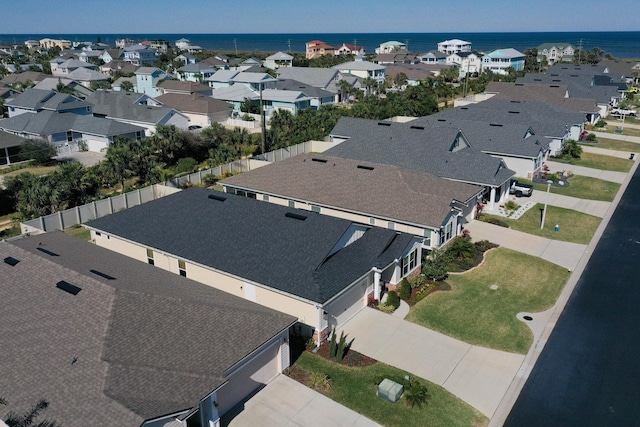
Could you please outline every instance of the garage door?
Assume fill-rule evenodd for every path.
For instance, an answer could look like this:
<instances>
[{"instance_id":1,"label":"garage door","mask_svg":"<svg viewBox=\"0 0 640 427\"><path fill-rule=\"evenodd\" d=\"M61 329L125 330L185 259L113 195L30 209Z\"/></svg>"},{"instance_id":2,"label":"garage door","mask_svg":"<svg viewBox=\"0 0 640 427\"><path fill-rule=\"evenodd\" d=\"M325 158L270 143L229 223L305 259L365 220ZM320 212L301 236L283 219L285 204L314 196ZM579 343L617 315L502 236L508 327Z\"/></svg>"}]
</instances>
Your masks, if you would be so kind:
<instances>
[{"instance_id":1,"label":"garage door","mask_svg":"<svg viewBox=\"0 0 640 427\"><path fill-rule=\"evenodd\" d=\"M223 386L217 393L219 415L222 416L245 398L252 392L258 388L268 383L279 374L278 367L278 351L280 346L280 342L275 342L262 353L254 357L250 362L234 373L228 379L228 383Z\"/></svg>"},{"instance_id":2,"label":"garage door","mask_svg":"<svg viewBox=\"0 0 640 427\"><path fill-rule=\"evenodd\" d=\"M329 320L329 328L340 327L340 326L359 311L365 306L366 286L367 282L366 278L362 281L355 285L329 306L327 311L330 315Z\"/></svg>"},{"instance_id":3,"label":"garage door","mask_svg":"<svg viewBox=\"0 0 640 427\"><path fill-rule=\"evenodd\" d=\"M86 140L88 151L95 152L103 152L108 146L108 142L101 140L94 140L96 139L87 138Z\"/></svg>"}]
</instances>

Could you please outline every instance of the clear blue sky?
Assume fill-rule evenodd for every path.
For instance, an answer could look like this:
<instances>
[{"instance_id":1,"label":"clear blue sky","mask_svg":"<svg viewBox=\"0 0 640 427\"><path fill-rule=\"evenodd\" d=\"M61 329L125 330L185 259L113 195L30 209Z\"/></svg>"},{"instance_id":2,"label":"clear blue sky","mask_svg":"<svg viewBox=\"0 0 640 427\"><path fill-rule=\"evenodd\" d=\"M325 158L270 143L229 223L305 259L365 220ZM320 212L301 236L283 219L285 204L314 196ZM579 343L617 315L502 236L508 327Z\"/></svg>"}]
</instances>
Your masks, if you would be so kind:
<instances>
[{"instance_id":1,"label":"clear blue sky","mask_svg":"<svg viewBox=\"0 0 640 427\"><path fill-rule=\"evenodd\" d=\"M640 31L640 0L621 0L610 2L599 0L531 0L525 1L503 0L415 0L393 1L369 0L322 0L315 2L304 0L243 0L227 1L205 0L75 0L53 1L49 0L22 0L3 5L3 21L0 33L11 34L156 33L285 33L442 32L619 31Z\"/></svg>"}]
</instances>

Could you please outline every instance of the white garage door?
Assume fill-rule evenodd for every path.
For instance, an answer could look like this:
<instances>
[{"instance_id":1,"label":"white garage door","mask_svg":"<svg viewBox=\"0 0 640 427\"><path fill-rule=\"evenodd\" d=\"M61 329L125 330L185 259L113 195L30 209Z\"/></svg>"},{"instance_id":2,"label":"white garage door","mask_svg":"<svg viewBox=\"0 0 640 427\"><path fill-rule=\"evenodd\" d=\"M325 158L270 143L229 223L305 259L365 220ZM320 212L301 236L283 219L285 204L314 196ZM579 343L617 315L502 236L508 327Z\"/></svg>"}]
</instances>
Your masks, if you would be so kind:
<instances>
[{"instance_id":1,"label":"white garage door","mask_svg":"<svg viewBox=\"0 0 640 427\"><path fill-rule=\"evenodd\" d=\"M88 151L95 152L100 152L105 150L108 146L108 142L101 140L99 140L88 138L86 140Z\"/></svg>"},{"instance_id":2,"label":"white garage door","mask_svg":"<svg viewBox=\"0 0 640 427\"><path fill-rule=\"evenodd\" d=\"M268 383L279 374L278 367L278 351L280 346L279 342L275 342L262 353L253 358L249 363L234 373L230 376L227 383L217 393L219 415L222 416L256 389Z\"/></svg>"},{"instance_id":3,"label":"white garage door","mask_svg":"<svg viewBox=\"0 0 640 427\"><path fill-rule=\"evenodd\" d=\"M366 284L367 282L365 278L363 281L355 285L329 306L328 311L330 315L329 320L329 327L332 328L335 326L339 328L340 326L359 311L365 306Z\"/></svg>"}]
</instances>

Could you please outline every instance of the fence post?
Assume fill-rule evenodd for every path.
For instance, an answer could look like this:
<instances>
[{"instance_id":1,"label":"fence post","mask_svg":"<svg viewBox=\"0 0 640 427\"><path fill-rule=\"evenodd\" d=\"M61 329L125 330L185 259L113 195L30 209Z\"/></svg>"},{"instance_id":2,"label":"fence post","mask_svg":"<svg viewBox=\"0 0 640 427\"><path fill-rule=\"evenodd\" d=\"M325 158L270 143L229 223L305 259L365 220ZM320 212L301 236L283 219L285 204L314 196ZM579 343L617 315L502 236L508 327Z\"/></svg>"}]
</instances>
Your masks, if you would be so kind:
<instances>
[{"instance_id":1,"label":"fence post","mask_svg":"<svg viewBox=\"0 0 640 427\"><path fill-rule=\"evenodd\" d=\"M94 214L94 218L97 219L98 217L96 202L94 200L92 203Z\"/></svg>"},{"instance_id":2,"label":"fence post","mask_svg":"<svg viewBox=\"0 0 640 427\"><path fill-rule=\"evenodd\" d=\"M138 205L141 205L142 204L141 195L141 191L139 188L137 191L138 201Z\"/></svg>"},{"instance_id":3,"label":"fence post","mask_svg":"<svg viewBox=\"0 0 640 427\"><path fill-rule=\"evenodd\" d=\"M109 214L113 214L113 208L112 197L110 197L108 198L109 204Z\"/></svg>"},{"instance_id":4,"label":"fence post","mask_svg":"<svg viewBox=\"0 0 640 427\"><path fill-rule=\"evenodd\" d=\"M126 193L123 192L122 194L124 198L124 208L127 209L129 208Z\"/></svg>"},{"instance_id":5,"label":"fence post","mask_svg":"<svg viewBox=\"0 0 640 427\"><path fill-rule=\"evenodd\" d=\"M62 215L62 211L58 211L57 213L58 215L58 219L60 230L64 230L64 224Z\"/></svg>"},{"instance_id":6,"label":"fence post","mask_svg":"<svg viewBox=\"0 0 640 427\"><path fill-rule=\"evenodd\" d=\"M44 223L44 219L42 216L38 219L40 219L40 229L44 232L46 232L45 221Z\"/></svg>"},{"instance_id":7,"label":"fence post","mask_svg":"<svg viewBox=\"0 0 640 427\"><path fill-rule=\"evenodd\" d=\"M76 218L76 222L79 224L83 223L82 222L80 216L80 210L78 206L75 207Z\"/></svg>"}]
</instances>

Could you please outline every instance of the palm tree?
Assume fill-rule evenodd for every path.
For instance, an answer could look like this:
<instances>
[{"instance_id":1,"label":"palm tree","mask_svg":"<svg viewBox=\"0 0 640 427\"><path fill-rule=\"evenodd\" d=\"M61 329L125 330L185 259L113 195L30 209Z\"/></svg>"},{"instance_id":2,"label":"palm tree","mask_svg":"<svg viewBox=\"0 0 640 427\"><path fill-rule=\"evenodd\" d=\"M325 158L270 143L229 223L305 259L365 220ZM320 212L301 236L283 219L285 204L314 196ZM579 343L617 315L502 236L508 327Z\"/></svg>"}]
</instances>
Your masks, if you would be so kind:
<instances>
[{"instance_id":1,"label":"palm tree","mask_svg":"<svg viewBox=\"0 0 640 427\"><path fill-rule=\"evenodd\" d=\"M350 94L354 93L354 86L345 80L343 79L337 82L336 85L339 90L341 96L341 100L344 102L348 102Z\"/></svg>"},{"instance_id":2,"label":"palm tree","mask_svg":"<svg viewBox=\"0 0 640 427\"><path fill-rule=\"evenodd\" d=\"M373 90L372 89L378 86L376 80L371 77L366 77L363 81L364 86L366 87L366 91L367 95L368 95L372 94Z\"/></svg>"},{"instance_id":3,"label":"palm tree","mask_svg":"<svg viewBox=\"0 0 640 427\"><path fill-rule=\"evenodd\" d=\"M121 83L121 90L127 92L132 92L134 88L134 87L133 83L127 80L126 80Z\"/></svg>"},{"instance_id":4,"label":"palm tree","mask_svg":"<svg viewBox=\"0 0 640 427\"><path fill-rule=\"evenodd\" d=\"M125 180L133 175L131 164L132 152L131 154L130 140L122 137L115 137L113 143L108 148L106 154L106 165L121 183L121 192L124 192L125 184Z\"/></svg>"},{"instance_id":5,"label":"palm tree","mask_svg":"<svg viewBox=\"0 0 640 427\"><path fill-rule=\"evenodd\" d=\"M57 422L45 420L36 423L35 420L39 414L47 408L49 404L46 400L42 399L28 411L19 415L12 412L9 413L5 422L9 427L57 427L61 426Z\"/></svg>"}]
</instances>

